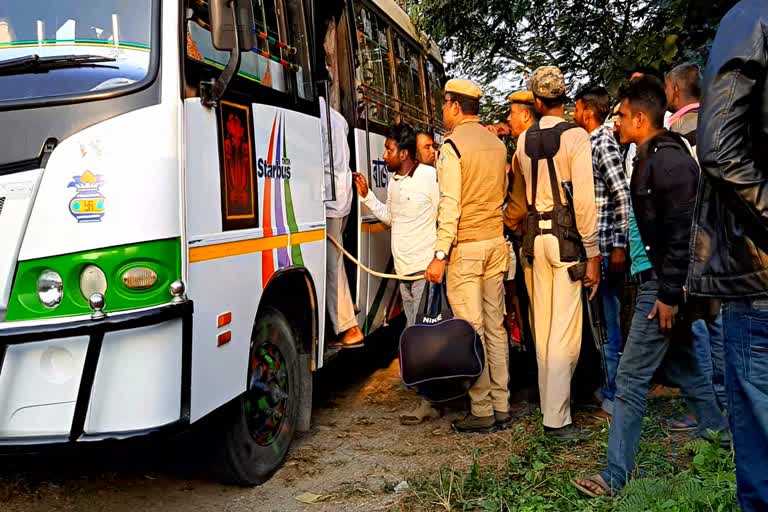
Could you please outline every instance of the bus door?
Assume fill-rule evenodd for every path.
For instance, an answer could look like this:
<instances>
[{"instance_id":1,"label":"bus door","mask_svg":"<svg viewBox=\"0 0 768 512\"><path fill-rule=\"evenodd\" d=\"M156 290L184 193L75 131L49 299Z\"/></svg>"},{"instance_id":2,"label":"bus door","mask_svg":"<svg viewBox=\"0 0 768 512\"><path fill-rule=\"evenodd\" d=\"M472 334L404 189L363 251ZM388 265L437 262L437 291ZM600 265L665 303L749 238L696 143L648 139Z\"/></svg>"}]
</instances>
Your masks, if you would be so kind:
<instances>
[{"instance_id":1,"label":"bus door","mask_svg":"<svg viewBox=\"0 0 768 512\"><path fill-rule=\"evenodd\" d=\"M257 25L262 28L255 50L243 53L239 74L233 78L223 99L213 109L203 105L194 88L203 80L217 77L228 60L228 53L214 49L208 27L207 4L195 2L193 15L187 23L185 73L187 89L185 103L186 190L185 211L189 243L189 295L195 300L193 359L193 382L204 382L205 386L193 387L192 403L193 420L245 391L254 320L268 294L270 308L278 304L285 315L310 315L314 307L323 313L325 273L325 214L323 200L323 173L319 110L310 73L308 47L301 1L286 2L286 10L277 10L274 2L253 0ZM307 288L312 288L311 298L305 302L295 288L272 284L295 270L309 273ZM322 366L322 344L325 315L318 314L317 340L310 331L308 343L319 342L313 367ZM295 45L295 52L283 59L280 49Z\"/></svg>"}]
</instances>

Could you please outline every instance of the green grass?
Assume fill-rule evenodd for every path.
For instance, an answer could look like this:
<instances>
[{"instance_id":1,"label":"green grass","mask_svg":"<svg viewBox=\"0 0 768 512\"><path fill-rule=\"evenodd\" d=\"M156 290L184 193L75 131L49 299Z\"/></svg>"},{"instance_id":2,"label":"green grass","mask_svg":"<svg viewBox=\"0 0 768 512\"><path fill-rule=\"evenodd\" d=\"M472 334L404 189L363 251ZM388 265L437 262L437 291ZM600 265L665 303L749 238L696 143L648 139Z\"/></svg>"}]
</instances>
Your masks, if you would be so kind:
<instances>
[{"instance_id":1,"label":"green grass","mask_svg":"<svg viewBox=\"0 0 768 512\"><path fill-rule=\"evenodd\" d=\"M519 421L500 443L473 449L470 466L444 466L437 472L414 475L409 479L413 492L398 504L394 510L405 511L437 510L454 511L483 511L536 512L540 511L631 512L737 512L733 454L716 444L681 436L672 437L663 427L661 418L680 410L675 401L651 401L651 418L646 417L635 477L618 497L593 499L584 496L571 485L571 479L576 476L592 474L601 468L604 462L607 444L607 425L598 423L591 423L597 434L589 441L581 443L554 442L544 436L540 426L540 415L531 415ZM467 436L467 443L477 442L478 436Z\"/></svg>"}]
</instances>

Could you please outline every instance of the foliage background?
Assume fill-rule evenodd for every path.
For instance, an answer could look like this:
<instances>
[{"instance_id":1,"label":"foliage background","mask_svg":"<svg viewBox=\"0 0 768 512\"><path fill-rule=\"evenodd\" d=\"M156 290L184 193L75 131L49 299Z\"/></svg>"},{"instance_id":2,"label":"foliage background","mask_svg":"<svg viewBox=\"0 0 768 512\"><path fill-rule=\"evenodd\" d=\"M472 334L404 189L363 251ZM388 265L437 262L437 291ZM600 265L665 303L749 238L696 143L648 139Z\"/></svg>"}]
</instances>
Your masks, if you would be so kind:
<instances>
[{"instance_id":1,"label":"foliage background","mask_svg":"<svg viewBox=\"0 0 768 512\"><path fill-rule=\"evenodd\" d=\"M720 19L735 4L734 0L409 0L408 7L416 24L438 43L445 56L449 75L471 77L487 90L486 114L496 118L504 108L504 97L511 91L525 87L528 74L538 66L553 64L561 67L573 89L588 83L604 84L614 95L631 72L639 67L653 68L662 74L681 62L692 61L703 66Z\"/></svg>"}]
</instances>

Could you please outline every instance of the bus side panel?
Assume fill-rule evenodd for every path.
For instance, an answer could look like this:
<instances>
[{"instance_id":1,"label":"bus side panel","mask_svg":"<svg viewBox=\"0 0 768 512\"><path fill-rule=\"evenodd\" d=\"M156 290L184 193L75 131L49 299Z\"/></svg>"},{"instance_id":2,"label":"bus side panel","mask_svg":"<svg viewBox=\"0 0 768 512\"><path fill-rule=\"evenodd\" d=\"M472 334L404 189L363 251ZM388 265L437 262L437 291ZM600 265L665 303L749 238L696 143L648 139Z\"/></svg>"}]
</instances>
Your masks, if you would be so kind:
<instances>
[{"instance_id":1,"label":"bus side panel","mask_svg":"<svg viewBox=\"0 0 768 512\"><path fill-rule=\"evenodd\" d=\"M260 230L246 234L233 232L227 234L222 230L220 167L217 112L202 106L198 98L185 101L185 131L187 199L186 214L189 245L188 296L194 301L191 409L191 421L195 421L244 391L247 377L247 361L253 320L261 293L261 287L253 286L261 281L258 253L215 259L214 246L225 250L228 242L260 237ZM217 316L227 312L232 313L232 322L224 329L218 329ZM218 335L227 331L232 333L232 342L218 346Z\"/></svg>"},{"instance_id":2,"label":"bus side panel","mask_svg":"<svg viewBox=\"0 0 768 512\"><path fill-rule=\"evenodd\" d=\"M224 106L237 118L240 111L249 113L233 123L246 126L234 129L220 122L216 111L206 109L195 99L186 101L187 192L187 220L189 237L189 297L194 300L191 421L196 420L239 395L246 390L250 340L261 297L271 278L282 269L293 266L307 267L313 278L317 293L318 307L323 307L325 251L324 206L321 199L322 173L319 119L278 108L253 104ZM236 151L232 144L233 133L248 141ZM231 322L220 326L219 316L231 312ZM231 331L231 342L219 337Z\"/></svg>"},{"instance_id":3,"label":"bus side panel","mask_svg":"<svg viewBox=\"0 0 768 512\"><path fill-rule=\"evenodd\" d=\"M393 280L383 280L359 270L361 284L358 297L358 304L361 310L359 318L360 325L364 325L367 333L372 332L380 327L388 318L395 304L397 283ZM378 220L365 206L361 205L360 212L361 248L361 263L378 272L394 273L391 249L390 228ZM381 155L383 155L385 138L381 135L356 129L355 138L357 161L357 169L366 176L370 189L380 201L386 203L389 175Z\"/></svg>"},{"instance_id":4,"label":"bus side panel","mask_svg":"<svg viewBox=\"0 0 768 512\"><path fill-rule=\"evenodd\" d=\"M324 181L320 118L273 106L253 104L253 115L256 182L259 221L264 230L264 237L286 237L286 242L277 243L272 251L263 253L261 264L265 283L276 271L294 266L306 268L311 274L317 294L319 345L317 349L317 367L322 366L325 318L325 229Z\"/></svg>"}]
</instances>

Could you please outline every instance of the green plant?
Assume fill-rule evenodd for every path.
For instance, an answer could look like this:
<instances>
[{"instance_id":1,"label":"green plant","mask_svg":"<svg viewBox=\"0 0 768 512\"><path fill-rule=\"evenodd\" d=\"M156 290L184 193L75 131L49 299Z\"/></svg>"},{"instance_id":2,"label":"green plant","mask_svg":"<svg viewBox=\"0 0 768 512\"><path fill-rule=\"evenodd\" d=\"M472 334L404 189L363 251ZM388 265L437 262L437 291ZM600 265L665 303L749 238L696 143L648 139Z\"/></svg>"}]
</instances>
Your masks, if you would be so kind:
<instances>
[{"instance_id":1,"label":"green plant","mask_svg":"<svg viewBox=\"0 0 768 512\"><path fill-rule=\"evenodd\" d=\"M725 450L719 446L719 438L712 442L701 440L693 441L686 446L686 450L693 455L690 468L673 476L659 477L633 480L625 487L616 512L690 512L711 511L722 512L737 511L736 498L735 466L733 458L733 452Z\"/></svg>"},{"instance_id":2,"label":"green plant","mask_svg":"<svg viewBox=\"0 0 768 512\"><path fill-rule=\"evenodd\" d=\"M720 448L718 437L712 442L700 440L689 442L676 451L677 442L666 433L655 411L659 408L655 403L650 409L651 417L645 421L638 462L639 471L645 478L634 478L617 498L588 498L577 491L571 484L572 477L596 471L605 458L607 431L603 430L589 442L576 444L553 442L542 434L537 416L503 434L498 445L482 444L471 449L471 464L463 467L442 466L436 474L417 475L412 478L414 493L397 510L424 510L504 512L737 512L734 453ZM674 404L665 401L664 410ZM667 417L666 411L659 416Z\"/></svg>"}]
</instances>

